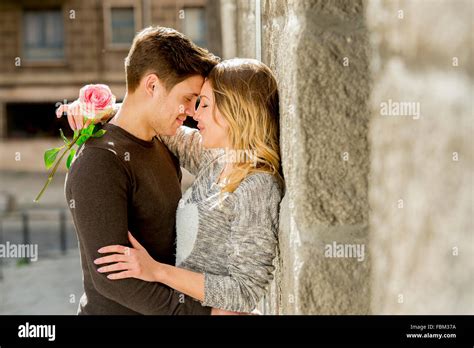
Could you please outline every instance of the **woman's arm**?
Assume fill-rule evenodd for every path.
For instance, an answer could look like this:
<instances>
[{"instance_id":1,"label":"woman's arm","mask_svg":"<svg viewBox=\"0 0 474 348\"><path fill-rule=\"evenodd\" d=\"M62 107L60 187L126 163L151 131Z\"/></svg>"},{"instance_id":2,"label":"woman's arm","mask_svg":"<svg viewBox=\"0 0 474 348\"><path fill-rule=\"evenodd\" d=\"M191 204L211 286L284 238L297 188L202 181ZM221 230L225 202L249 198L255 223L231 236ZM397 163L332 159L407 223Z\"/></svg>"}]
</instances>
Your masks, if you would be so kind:
<instances>
[{"instance_id":1,"label":"woman's arm","mask_svg":"<svg viewBox=\"0 0 474 348\"><path fill-rule=\"evenodd\" d=\"M203 149L201 135L198 130L181 125L174 136L168 136L160 135L159 138L175 156L179 159L180 165L189 171L192 175L197 175L205 158L205 154L210 151Z\"/></svg>"},{"instance_id":2,"label":"woman's arm","mask_svg":"<svg viewBox=\"0 0 474 348\"><path fill-rule=\"evenodd\" d=\"M228 275L211 274L205 273L205 298L202 305L221 308L229 311L247 312L254 310L264 295L273 278L274 267L273 262L276 255L276 248L278 241L278 219L279 205L281 198L281 191L276 179L268 174L255 174L245 179L234 192L235 204L234 209L235 213L231 226L231 249L227 257L227 263Z\"/></svg>"},{"instance_id":3,"label":"woman's arm","mask_svg":"<svg viewBox=\"0 0 474 348\"><path fill-rule=\"evenodd\" d=\"M129 239L134 249L119 245L109 246L99 249L99 253L110 253L115 252L120 253L99 258L94 261L95 264L111 264L100 268L97 270L101 273L117 271L122 271L108 275L107 278L113 280L131 278L135 278L152 282L159 282L182 293L202 302L205 296L204 291L204 274L190 271L155 261L129 232ZM250 313L230 311L218 308L212 308L211 315L257 315L262 314L256 310Z\"/></svg>"},{"instance_id":4,"label":"woman's arm","mask_svg":"<svg viewBox=\"0 0 474 348\"><path fill-rule=\"evenodd\" d=\"M204 274L195 272L188 270L165 264L161 264L156 270L156 281L164 284L178 291L194 298L200 301L204 301Z\"/></svg>"},{"instance_id":5,"label":"woman's arm","mask_svg":"<svg viewBox=\"0 0 474 348\"><path fill-rule=\"evenodd\" d=\"M129 278L135 278L151 282L160 282L184 294L192 297L202 302L204 299L204 274L194 272L158 262L153 259L142 245L129 233L129 240L134 248L129 248L119 245L109 246L99 249L99 253L109 253L116 252L117 254L102 257L94 261L95 264L104 264L114 262L118 262L111 265L105 266L98 269L99 273L105 273L117 271L123 272L110 274L106 277L115 280Z\"/></svg>"},{"instance_id":6,"label":"woman's arm","mask_svg":"<svg viewBox=\"0 0 474 348\"><path fill-rule=\"evenodd\" d=\"M123 271L119 273L110 274L108 279L122 279L132 277L148 281L158 281L200 301L206 306L237 312L250 312L254 310L273 277L272 273L274 269L273 262L276 253L277 235L278 207L281 197L281 193L277 186L276 182L269 179L269 175L261 176L254 176L237 192L238 200L236 207L237 214L232 225L231 235L233 251L228 257L228 265L229 275L216 275L207 273L203 274L160 263L152 259L141 245L130 235L130 241L134 248L124 252L124 246L110 246L100 249L98 253L112 253L117 252L128 256L118 254L107 256L99 259L95 262L99 264L116 262L117 263L100 268L100 272Z\"/></svg>"}]
</instances>

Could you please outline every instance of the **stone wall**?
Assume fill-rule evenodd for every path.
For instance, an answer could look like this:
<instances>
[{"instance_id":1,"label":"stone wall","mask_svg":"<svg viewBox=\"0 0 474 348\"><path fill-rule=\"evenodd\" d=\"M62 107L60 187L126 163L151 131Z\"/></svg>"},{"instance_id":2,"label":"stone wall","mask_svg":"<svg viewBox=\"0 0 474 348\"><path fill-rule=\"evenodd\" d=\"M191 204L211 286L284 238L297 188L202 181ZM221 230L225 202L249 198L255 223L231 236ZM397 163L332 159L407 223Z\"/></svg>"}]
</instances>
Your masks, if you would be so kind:
<instances>
[{"instance_id":1,"label":"stone wall","mask_svg":"<svg viewBox=\"0 0 474 348\"><path fill-rule=\"evenodd\" d=\"M281 105L281 140L282 162L287 188L281 207L279 256L274 281L263 307L266 313L289 314L396 314L473 313L472 172L472 117L473 77L472 54L473 45L472 4L469 0L451 1L376 1L262 0L262 60L272 68L279 82ZM237 55L254 57L255 43L250 14L243 19L238 14L251 12L248 2L237 0ZM339 246L364 245L364 258L360 261L353 257L332 257L324 251L335 242ZM397 103L416 102L397 106L414 106L413 116L388 116ZM416 116L417 104L421 111L421 118Z\"/></svg>"},{"instance_id":2,"label":"stone wall","mask_svg":"<svg viewBox=\"0 0 474 348\"><path fill-rule=\"evenodd\" d=\"M256 1L240 0L235 0L236 5L234 11L235 20L237 29L235 35L236 39L237 56L245 58L256 58L256 36L255 23ZM232 56L227 58L233 58Z\"/></svg>"},{"instance_id":3,"label":"stone wall","mask_svg":"<svg viewBox=\"0 0 474 348\"><path fill-rule=\"evenodd\" d=\"M369 118L367 101L369 96L368 59L368 40L363 19L363 7L360 1L343 2L311 1L262 1L262 58L275 72L280 86L282 163L287 189L281 205L280 236L280 255L276 277L269 299L269 312L287 314L342 314L369 313L370 289L369 283L370 259L366 251L363 259L328 257L325 253L327 245L360 245L367 250L368 196L367 178L369 170L369 154L367 134Z\"/></svg>"},{"instance_id":4,"label":"stone wall","mask_svg":"<svg viewBox=\"0 0 474 348\"><path fill-rule=\"evenodd\" d=\"M472 190L473 156L473 83L474 79L473 56L474 39L473 30L473 2L469 0L432 1L367 1L366 16L374 48L371 62L374 79L371 102L372 116L370 134L372 149L370 190L372 271L372 309L374 313L393 314L474 314L474 261ZM419 113L396 111L401 102L412 103L419 108ZM386 110L390 99L392 107Z\"/></svg>"}]
</instances>

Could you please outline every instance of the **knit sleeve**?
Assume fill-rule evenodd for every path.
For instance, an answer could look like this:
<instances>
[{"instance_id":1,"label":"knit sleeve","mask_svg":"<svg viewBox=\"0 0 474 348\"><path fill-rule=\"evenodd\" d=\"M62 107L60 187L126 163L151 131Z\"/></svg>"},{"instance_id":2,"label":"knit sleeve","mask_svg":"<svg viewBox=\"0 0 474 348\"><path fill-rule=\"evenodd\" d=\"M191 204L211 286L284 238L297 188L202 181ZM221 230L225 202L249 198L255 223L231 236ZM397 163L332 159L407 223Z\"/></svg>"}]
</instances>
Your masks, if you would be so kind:
<instances>
[{"instance_id":1,"label":"knit sleeve","mask_svg":"<svg viewBox=\"0 0 474 348\"><path fill-rule=\"evenodd\" d=\"M228 271L229 275L225 276L205 273L205 296L203 305L239 312L250 312L255 308L265 292L273 277L272 272L274 271L273 260L276 254L279 203L281 199L281 191L278 183L274 177L268 174L253 174L242 183L234 193L236 200L234 217L231 228L231 243L233 251L229 256Z\"/></svg>"},{"instance_id":2,"label":"knit sleeve","mask_svg":"<svg viewBox=\"0 0 474 348\"><path fill-rule=\"evenodd\" d=\"M197 175L201 168L213 158L215 158L218 152L214 150L207 150L202 145L202 138L199 130L184 126L178 128L176 135L172 136L168 136L160 135L159 138L180 161L180 165L194 175Z\"/></svg>"}]
</instances>

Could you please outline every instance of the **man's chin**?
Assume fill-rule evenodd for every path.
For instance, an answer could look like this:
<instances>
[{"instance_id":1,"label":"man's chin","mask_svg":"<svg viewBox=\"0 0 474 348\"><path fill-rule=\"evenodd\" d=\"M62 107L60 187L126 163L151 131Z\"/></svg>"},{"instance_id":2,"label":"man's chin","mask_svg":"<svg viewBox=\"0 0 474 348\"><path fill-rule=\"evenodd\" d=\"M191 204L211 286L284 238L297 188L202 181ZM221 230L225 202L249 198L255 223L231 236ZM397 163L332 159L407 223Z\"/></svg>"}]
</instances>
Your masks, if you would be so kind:
<instances>
[{"instance_id":1,"label":"man's chin","mask_svg":"<svg viewBox=\"0 0 474 348\"><path fill-rule=\"evenodd\" d=\"M169 136L173 136L176 135L177 131L179 127L174 127L168 131L165 135Z\"/></svg>"}]
</instances>

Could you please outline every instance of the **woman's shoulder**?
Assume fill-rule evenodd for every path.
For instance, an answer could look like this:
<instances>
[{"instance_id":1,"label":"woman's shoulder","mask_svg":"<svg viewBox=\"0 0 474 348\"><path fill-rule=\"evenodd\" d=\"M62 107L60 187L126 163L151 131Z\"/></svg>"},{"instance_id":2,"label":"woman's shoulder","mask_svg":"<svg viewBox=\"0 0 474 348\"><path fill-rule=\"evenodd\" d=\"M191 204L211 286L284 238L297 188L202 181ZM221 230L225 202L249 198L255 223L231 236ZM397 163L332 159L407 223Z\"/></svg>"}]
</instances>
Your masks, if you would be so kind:
<instances>
[{"instance_id":1,"label":"woman's shoulder","mask_svg":"<svg viewBox=\"0 0 474 348\"><path fill-rule=\"evenodd\" d=\"M274 199L280 201L283 194L283 187L281 180L275 175L271 173L267 172L255 172L250 174L245 178L241 182L234 192L235 195L245 198L249 198L262 197L262 199Z\"/></svg>"},{"instance_id":2,"label":"woman's shoulder","mask_svg":"<svg viewBox=\"0 0 474 348\"><path fill-rule=\"evenodd\" d=\"M263 173L259 172L250 174L244 179L233 193L234 211L235 217L238 224L248 226L263 226L272 227L268 230L274 232L278 225L278 217L279 207L282 197L283 191L280 183L277 177L269 173Z\"/></svg>"}]
</instances>

